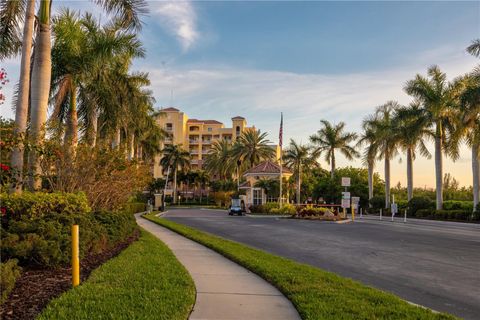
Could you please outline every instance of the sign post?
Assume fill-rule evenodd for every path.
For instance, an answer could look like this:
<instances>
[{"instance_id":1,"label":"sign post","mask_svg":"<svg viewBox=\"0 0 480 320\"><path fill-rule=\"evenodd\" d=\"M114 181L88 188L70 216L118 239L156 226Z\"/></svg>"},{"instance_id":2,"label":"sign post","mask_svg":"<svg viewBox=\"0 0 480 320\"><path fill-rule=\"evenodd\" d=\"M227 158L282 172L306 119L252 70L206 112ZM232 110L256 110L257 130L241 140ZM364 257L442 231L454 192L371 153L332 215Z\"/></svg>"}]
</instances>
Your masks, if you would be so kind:
<instances>
[{"instance_id":1,"label":"sign post","mask_svg":"<svg viewBox=\"0 0 480 320\"><path fill-rule=\"evenodd\" d=\"M350 177L342 177L341 180L341 184L344 188L345 186L345 192L342 192L342 201L341 205L343 209L343 213L345 218L347 217L346 210L348 208L350 208L350 192L347 191L351 181L350 182Z\"/></svg>"}]
</instances>

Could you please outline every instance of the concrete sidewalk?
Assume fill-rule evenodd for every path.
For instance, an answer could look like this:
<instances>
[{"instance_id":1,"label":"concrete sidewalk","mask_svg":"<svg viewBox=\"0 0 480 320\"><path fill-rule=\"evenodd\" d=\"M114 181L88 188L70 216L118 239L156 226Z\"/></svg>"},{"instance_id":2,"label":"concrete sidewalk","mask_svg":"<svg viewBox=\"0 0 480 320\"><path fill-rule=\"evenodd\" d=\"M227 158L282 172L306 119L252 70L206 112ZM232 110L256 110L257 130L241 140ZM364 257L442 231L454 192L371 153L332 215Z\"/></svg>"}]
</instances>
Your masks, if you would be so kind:
<instances>
[{"instance_id":1,"label":"concrete sidewalk","mask_svg":"<svg viewBox=\"0 0 480 320\"><path fill-rule=\"evenodd\" d=\"M193 320L208 319L231 320L240 319L244 320L263 319L274 319L278 320L285 319L301 319L291 302L287 299L274 287L258 276L212 250L154 223L142 218L137 213L136 218L139 225L163 241L173 252L178 259L185 267L193 278L197 292L195 305L189 319Z\"/></svg>"}]
</instances>

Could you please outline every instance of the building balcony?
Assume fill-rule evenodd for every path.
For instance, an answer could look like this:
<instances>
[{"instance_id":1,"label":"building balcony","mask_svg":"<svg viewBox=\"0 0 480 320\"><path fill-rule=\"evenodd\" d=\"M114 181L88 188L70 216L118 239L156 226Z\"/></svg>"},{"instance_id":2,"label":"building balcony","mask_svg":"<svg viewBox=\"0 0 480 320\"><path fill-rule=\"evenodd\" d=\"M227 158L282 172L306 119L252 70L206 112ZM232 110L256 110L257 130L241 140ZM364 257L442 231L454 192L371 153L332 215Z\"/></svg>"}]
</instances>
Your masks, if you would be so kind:
<instances>
[{"instance_id":1,"label":"building balcony","mask_svg":"<svg viewBox=\"0 0 480 320\"><path fill-rule=\"evenodd\" d=\"M199 151L197 150L189 150L190 154L195 155L199 154Z\"/></svg>"},{"instance_id":2,"label":"building balcony","mask_svg":"<svg viewBox=\"0 0 480 320\"><path fill-rule=\"evenodd\" d=\"M197 144L201 141L199 140L189 140L189 143L192 144Z\"/></svg>"},{"instance_id":3,"label":"building balcony","mask_svg":"<svg viewBox=\"0 0 480 320\"><path fill-rule=\"evenodd\" d=\"M202 140L202 144L211 144L212 142L212 140Z\"/></svg>"}]
</instances>

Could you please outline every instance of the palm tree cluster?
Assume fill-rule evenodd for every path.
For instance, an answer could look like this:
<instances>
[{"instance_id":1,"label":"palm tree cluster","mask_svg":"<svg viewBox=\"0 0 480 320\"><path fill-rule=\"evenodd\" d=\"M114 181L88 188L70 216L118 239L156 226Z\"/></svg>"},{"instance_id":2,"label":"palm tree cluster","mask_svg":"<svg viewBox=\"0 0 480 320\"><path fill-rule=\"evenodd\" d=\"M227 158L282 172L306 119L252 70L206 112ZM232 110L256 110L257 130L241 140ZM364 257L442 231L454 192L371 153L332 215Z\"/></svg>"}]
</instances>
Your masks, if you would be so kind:
<instances>
[{"instance_id":1,"label":"palm tree cluster","mask_svg":"<svg viewBox=\"0 0 480 320\"><path fill-rule=\"evenodd\" d=\"M436 210L442 209L443 201L443 157L447 156L454 160L458 159L460 143L463 139L472 150L472 166L474 207L478 205L480 180L479 175L480 123L480 66L476 67L472 72L457 78L449 82L445 73L437 66L431 66L427 72L427 76L417 74L414 79L407 81L404 87L405 92L414 98L409 106L401 106L396 101L391 101L377 108L374 114L367 117L363 122L363 131L358 142L359 146L365 146L363 154L363 161L367 165L369 173L369 196L373 197L372 178L374 166L377 159L383 159L385 163L385 204L388 208L390 201L390 161L400 150L406 153L407 171L407 189L408 201L413 197L413 162L418 152L423 156L431 159L431 155L426 146L426 140L434 140L434 149L436 188ZM476 40L466 50L478 58L480 54L480 40Z\"/></svg>"},{"instance_id":2,"label":"palm tree cluster","mask_svg":"<svg viewBox=\"0 0 480 320\"><path fill-rule=\"evenodd\" d=\"M221 179L231 179L235 175L238 183L242 172L258 164L262 161L269 160L275 160L276 153L274 148L271 147L271 143L267 138L267 133L256 130L247 130L242 133L234 142L233 144L225 139L213 142L211 149L207 155L204 164L205 169L208 173Z\"/></svg>"},{"instance_id":3,"label":"palm tree cluster","mask_svg":"<svg viewBox=\"0 0 480 320\"><path fill-rule=\"evenodd\" d=\"M143 57L145 53L137 34L141 27L140 16L146 13L146 4L144 0L103 0L95 1L111 16L111 20L102 25L89 13L82 14L65 8L58 10L54 16L51 12L52 0L38 0L38 14L35 13L36 0L2 1L0 8L0 60L21 54L21 70L16 98L15 135L19 142L12 152L11 162L17 181L12 191L21 192L24 179L28 177L30 190L39 189L41 172L39 164L41 147L46 137L59 137L69 161L74 161L78 143L84 143L92 147L124 149L128 159L153 157L159 150L160 142L166 133L157 126L153 109L154 98L152 92L147 88L150 83L146 73L130 71L133 59ZM24 157L28 150L28 172L23 175ZM51 110L47 119L49 105Z\"/></svg>"}]
</instances>

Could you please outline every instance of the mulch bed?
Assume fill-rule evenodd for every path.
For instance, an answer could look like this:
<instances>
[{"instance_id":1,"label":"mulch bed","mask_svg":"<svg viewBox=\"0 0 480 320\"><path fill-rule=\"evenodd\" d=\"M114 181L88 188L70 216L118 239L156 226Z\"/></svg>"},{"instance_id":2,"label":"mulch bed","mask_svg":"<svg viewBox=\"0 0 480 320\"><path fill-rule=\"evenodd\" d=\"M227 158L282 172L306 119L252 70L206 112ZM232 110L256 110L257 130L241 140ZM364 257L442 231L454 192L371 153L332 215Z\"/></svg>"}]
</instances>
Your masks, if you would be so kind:
<instances>
[{"instance_id":1,"label":"mulch bed","mask_svg":"<svg viewBox=\"0 0 480 320\"><path fill-rule=\"evenodd\" d=\"M5 303L0 306L0 319L5 320L24 320L33 319L45 308L49 301L55 298L64 292L72 288L71 281L71 268L45 269L24 269L8 299ZM110 259L116 256L139 237L139 232L137 229L134 234L126 240L118 244L109 250L100 254L84 257L81 261L81 282L85 281L89 276L92 271Z\"/></svg>"}]
</instances>

